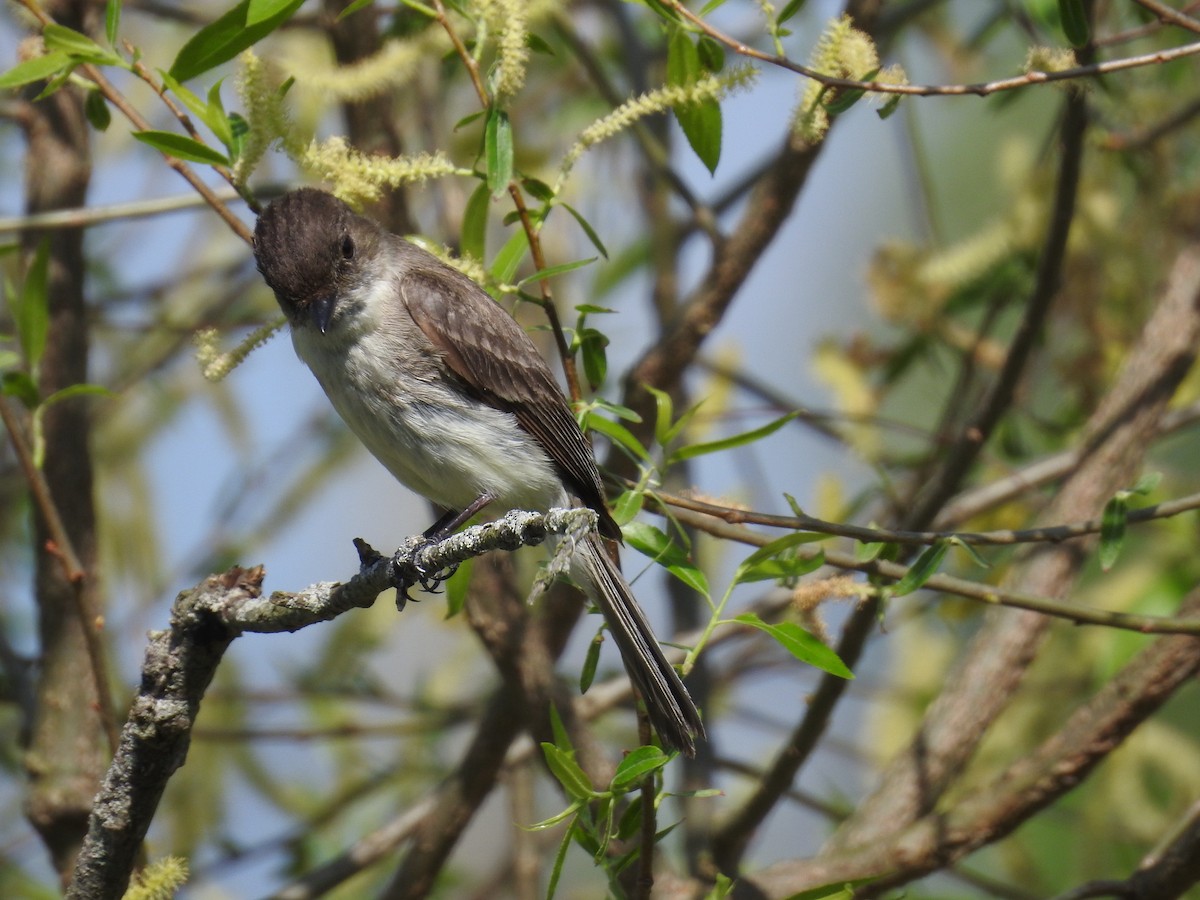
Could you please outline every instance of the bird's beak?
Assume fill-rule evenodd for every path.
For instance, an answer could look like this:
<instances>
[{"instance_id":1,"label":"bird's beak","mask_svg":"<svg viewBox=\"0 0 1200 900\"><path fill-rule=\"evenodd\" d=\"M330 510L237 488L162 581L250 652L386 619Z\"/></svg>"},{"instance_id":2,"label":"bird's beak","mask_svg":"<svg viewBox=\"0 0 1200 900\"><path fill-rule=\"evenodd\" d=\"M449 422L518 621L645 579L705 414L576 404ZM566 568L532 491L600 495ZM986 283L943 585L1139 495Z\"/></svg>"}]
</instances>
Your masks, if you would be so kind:
<instances>
[{"instance_id":1,"label":"bird's beak","mask_svg":"<svg viewBox=\"0 0 1200 900\"><path fill-rule=\"evenodd\" d=\"M311 314L313 323L323 335L327 332L332 316L335 304L335 297L331 295L315 298L311 305Z\"/></svg>"}]
</instances>

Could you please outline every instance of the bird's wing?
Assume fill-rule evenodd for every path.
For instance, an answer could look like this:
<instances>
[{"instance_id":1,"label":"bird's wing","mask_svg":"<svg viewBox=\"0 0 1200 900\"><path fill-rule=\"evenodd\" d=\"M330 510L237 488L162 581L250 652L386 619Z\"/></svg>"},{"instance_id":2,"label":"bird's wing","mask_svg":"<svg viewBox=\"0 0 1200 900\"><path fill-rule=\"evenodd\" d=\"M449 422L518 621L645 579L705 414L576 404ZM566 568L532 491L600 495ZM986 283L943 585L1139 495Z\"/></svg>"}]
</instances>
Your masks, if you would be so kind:
<instances>
[{"instance_id":1,"label":"bird's wing","mask_svg":"<svg viewBox=\"0 0 1200 900\"><path fill-rule=\"evenodd\" d=\"M400 280L400 291L409 314L471 394L495 408L512 413L521 427L538 441L574 493L599 515L601 534L620 541L620 531L607 508L592 451L563 394L533 342L518 323L473 282L451 269L413 269Z\"/></svg>"}]
</instances>

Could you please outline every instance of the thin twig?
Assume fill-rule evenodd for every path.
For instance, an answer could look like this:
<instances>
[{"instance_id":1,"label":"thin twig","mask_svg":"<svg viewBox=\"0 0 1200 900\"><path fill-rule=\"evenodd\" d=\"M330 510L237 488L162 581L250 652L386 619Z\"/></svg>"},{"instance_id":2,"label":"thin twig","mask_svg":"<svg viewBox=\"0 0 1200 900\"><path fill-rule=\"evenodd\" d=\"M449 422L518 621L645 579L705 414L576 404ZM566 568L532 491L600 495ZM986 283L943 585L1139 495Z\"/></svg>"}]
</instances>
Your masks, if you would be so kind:
<instances>
[{"instance_id":1,"label":"thin twig","mask_svg":"<svg viewBox=\"0 0 1200 900\"><path fill-rule=\"evenodd\" d=\"M823 85L856 91L913 96L981 96L1042 84L1083 79L1125 70L1170 62L1200 53L1200 43L1193 43L1166 50L1099 63L1094 63L1052 72L1032 71L1022 75L980 83L947 85L896 84L835 77L795 62L785 57L762 52L717 29L688 9L678 0L665 0L665 4L687 19L706 34L740 55L788 70L812 79Z\"/></svg>"}]
</instances>

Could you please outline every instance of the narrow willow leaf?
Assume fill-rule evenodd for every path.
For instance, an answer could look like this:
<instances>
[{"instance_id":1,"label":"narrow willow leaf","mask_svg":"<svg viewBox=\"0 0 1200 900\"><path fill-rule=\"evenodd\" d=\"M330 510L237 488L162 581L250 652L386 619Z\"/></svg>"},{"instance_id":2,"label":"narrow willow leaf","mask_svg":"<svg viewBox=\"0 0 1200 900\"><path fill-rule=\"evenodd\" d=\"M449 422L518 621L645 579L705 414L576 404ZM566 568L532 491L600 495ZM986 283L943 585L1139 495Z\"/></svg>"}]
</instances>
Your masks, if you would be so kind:
<instances>
[{"instance_id":1,"label":"narrow willow leaf","mask_svg":"<svg viewBox=\"0 0 1200 900\"><path fill-rule=\"evenodd\" d=\"M65 52L56 51L18 64L0 75L0 89L8 89L43 80L73 69L76 64Z\"/></svg>"},{"instance_id":2,"label":"narrow willow leaf","mask_svg":"<svg viewBox=\"0 0 1200 900\"><path fill-rule=\"evenodd\" d=\"M35 372L45 349L49 327L48 273L49 267L49 238L42 238L28 269L21 289L19 303L14 311L14 318L19 342L30 372Z\"/></svg>"},{"instance_id":3,"label":"narrow willow leaf","mask_svg":"<svg viewBox=\"0 0 1200 900\"><path fill-rule=\"evenodd\" d=\"M807 0L789 0L777 17L776 22L777 25L782 25L796 15L804 5Z\"/></svg>"},{"instance_id":4,"label":"narrow willow leaf","mask_svg":"<svg viewBox=\"0 0 1200 900\"><path fill-rule=\"evenodd\" d=\"M608 259L608 253L606 247L588 221L572 206L566 203L560 205L567 210L576 220L584 231L587 237L596 248L603 258Z\"/></svg>"},{"instance_id":5,"label":"narrow willow leaf","mask_svg":"<svg viewBox=\"0 0 1200 900\"><path fill-rule=\"evenodd\" d=\"M94 129L101 132L105 132L111 123L112 117L104 97L99 90L89 90L86 95L84 106L85 115Z\"/></svg>"},{"instance_id":6,"label":"narrow willow leaf","mask_svg":"<svg viewBox=\"0 0 1200 900\"><path fill-rule=\"evenodd\" d=\"M103 47L84 34L56 23L52 23L44 27L43 38L47 49L51 51L62 51L74 59L102 65L118 65L122 63L121 58L112 51Z\"/></svg>"},{"instance_id":7,"label":"narrow willow leaf","mask_svg":"<svg viewBox=\"0 0 1200 900\"><path fill-rule=\"evenodd\" d=\"M810 557L793 557L764 560L739 570L738 583L748 583L767 580L783 580L794 579L810 573L824 565L825 559L823 551Z\"/></svg>"},{"instance_id":8,"label":"narrow willow leaf","mask_svg":"<svg viewBox=\"0 0 1200 900\"><path fill-rule=\"evenodd\" d=\"M949 543L945 540L939 539L924 549L902 578L891 588L891 595L897 597L906 595L922 587L937 571L949 547Z\"/></svg>"},{"instance_id":9,"label":"narrow willow leaf","mask_svg":"<svg viewBox=\"0 0 1200 900\"><path fill-rule=\"evenodd\" d=\"M586 800L592 798L595 794L589 779L570 753L551 743L542 742L541 746L551 772L563 787L569 797L578 800Z\"/></svg>"},{"instance_id":10,"label":"narrow willow leaf","mask_svg":"<svg viewBox=\"0 0 1200 900\"><path fill-rule=\"evenodd\" d=\"M585 430L598 432L642 461L649 462L651 458L649 453L642 443L624 426L602 416L588 413L583 424Z\"/></svg>"},{"instance_id":11,"label":"narrow willow leaf","mask_svg":"<svg viewBox=\"0 0 1200 900\"><path fill-rule=\"evenodd\" d=\"M39 391L35 382L27 373L19 371L9 371L0 376L0 392L16 398L28 409L32 410L38 406L40 399Z\"/></svg>"},{"instance_id":12,"label":"narrow willow leaf","mask_svg":"<svg viewBox=\"0 0 1200 900\"><path fill-rule=\"evenodd\" d=\"M444 584L446 594L447 608L446 619L452 618L461 612L468 596L474 559L468 559L459 565L456 571Z\"/></svg>"},{"instance_id":13,"label":"narrow willow leaf","mask_svg":"<svg viewBox=\"0 0 1200 900\"><path fill-rule=\"evenodd\" d=\"M523 228L518 228L497 254L492 264L491 271L492 277L501 284L508 284L516 273L529 247L527 234Z\"/></svg>"},{"instance_id":14,"label":"narrow willow leaf","mask_svg":"<svg viewBox=\"0 0 1200 900\"><path fill-rule=\"evenodd\" d=\"M530 284L539 282L586 266L597 261L598 257L591 257L585 259L572 261L544 268L521 280L516 287L520 289Z\"/></svg>"},{"instance_id":15,"label":"narrow willow leaf","mask_svg":"<svg viewBox=\"0 0 1200 900\"><path fill-rule=\"evenodd\" d=\"M522 187L535 198L541 202L548 203L552 202L556 196L552 187L544 182L536 178L526 177L521 180Z\"/></svg>"},{"instance_id":16,"label":"narrow willow leaf","mask_svg":"<svg viewBox=\"0 0 1200 900\"><path fill-rule=\"evenodd\" d=\"M505 110L493 107L488 113L485 129L485 159L487 184L493 197L498 197L504 192L512 179L513 171L513 139L510 120Z\"/></svg>"},{"instance_id":17,"label":"narrow willow leaf","mask_svg":"<svg viewBox=\"0 0 1200 900\"><path fill-rule=\"evenodd\" d=\"M674 463L707 454L726 450L750 444L772 434L797 417L798 413L791 412L759 428L723 439L715 441L691 445L680 449L671 454L669 462Z\"/></svg>"},{"instance_id":18,"label":"narrow willow leaf","mask_svg":"<svg viewBox=\"0 0 1200 900\"><path fill-rule=\"evenodd\" d=\"M340 11L337 17L338 22L352 14L369 5L374 0L355 0Z\"/></svg>"},{"instance_id":19,"label":"narrow willow leaf","mask_svg":"<svg viewBox=\"0 0 1200 900\"><path fill-rule=\"evenodd\" d=\"M118 38L122 4L122 0L107 0L105 18L105 29L107 42L111 45L115 46Z\"/></svg>"},{"instance_id":20,"label":"narrow willow leaf","mask_svg":"<svg viewBox=\"0 0 1200 900\"><path fill-rule=\"evenodd\" d=\"M1109 500L1103 511L1098 554L1102 570L1107 572L1115 563L1120 554L1126 533L1128 506L1125 493L1121 492Z\"/></svg>"},{"instance_id":21,"label":"narrow willow leaf","mask_svg":"<svg viewBox=\"0 0 1200 900\"><path fill-rule=\"evenodd\" d=\"M735 617L734 621L754 627L770 635L796 659L836 676L847 679L853 679L854 675L834 651L796 623L786 622L775 624L767 623L754 613L747 613Z\"/></svg>"},{"instance_id":22,"label":"narrow willow leaf","mask_svg":"<svg viewBox=\"0 0 1200 900\"><path fill-rule=\"evenodd\" d=\"M602 638L603 632L599 632L589 645L580 676L580 692L585 694L592 684L598 667L603 640Z\"/></svg>"},{"instance_id":23,"label":"narrow willow leaf","mask_svg":"<svg viewBox=\"0 0 1200 900\"><path fill-rule=\"evenodd\" d=\"M461 239L461 249L464 255L480 260L486 259L486 235L490 196L487 184L481 182L469 198L464 212Z\"/></svg>"},{"instance_id":24,"label":"narrow willow leaf","mask_svg":"<svg viewBox=\"0 0 1200 900\"><path fill-rule=\"evenodd\" d=\"M1059 0L1058 4L1061 22L1064 34L1071 45L1077 48L1085 46L1090 41L1090 28L1085 7L1083 0Z\"/></svg>"},{"instance_id":25,"label":"narrow willow leaf","mask_svg":"<svg viewBox=\"0 0 1200 900\"><path fill-rule=\"evenodd\" d=\"M900 94L893 94L876 111L878 117L882 120L886 120L897 110L902 97Z\"/></svg>"},{"instance_id":26,"label":"narrow willow leaf","mask_svg":"<svg viewBox=\"0 0 1200 900\"><path fill-rule=\"evenodd\" d=\"M648 774L664 767L671 758L656 746L643 746L635 749L626 755L619 764L612 779L611 786L612 790L618 790L638 782Z\"/></svg>"},{"instance_id":27,"label":"narrow willow leaf","mask_svg":"<svg viewBox=\"0 0 1200 900\"><path fill-rule=\"evenodd\" d=\"M1130 488L1130 493L1142 496L1148 495L1158 486L1162 479L1162 473L1157 471L1143 474L1132 488Z\"/></svg>"},{"instance_id":28,"label":"narrow willow leaf","mask_svg":"<svg viewBox=\"0 0 1200 900\"><path fill-rule=\"evenodd\" d=\"M754 580L744 578L745 573L764 562L776 558L782 553L802 544L823 540L828 536L809 532L796 532L782 536L772 541L750 554L738 567L733 578L735 584L740 583L744 580Z\"/></svg>"},{"instance_id":29,"label":"narrow willow leaf","mask_svg":"<svg viewBox=\"0 0 1200 900\"><path fill-rule=\"evenodd\" d=\"M560 823L576 813L584 806L584 801L578 800L559 813L548 818L528 826L520 826L524 831L531 832L543 831Z\"/></svg>"},{"instance_id":30,"label":"narrow willow leaf","mask_svg":"<svg viewBox=\"0 0 1200 900\"><path fill-rule=\"evenodd\" d=\"M974 546L957 537L953 536L948 539L950 544L964 550L979 567L985 569L990 569L991 565L987 561Z\"/></svg>"},{"instance_id":31,"label":"narrow willow leaf","mask_svg":"<svg viewBox=\"0 0 1200 900\"><path fill-rule=\"evenodd\" d=\"M249 0L246 18L246 25L254 25L268 20L277 15L288 6L291 0Z\"/></svg>"},{"instance_id":32,"label":"narrow willow leaf","mask_svg":"<svg viewBox=\"0 0 1200 900\"><path fill-rule=\"evenodd\" d=\"M640 512L644 504L645 495L643 491L633 490L627 490L622 493L613 504L612 511L613 517L618 524L622 526L633 520Z\"/></svg>"},{"instance_id":33,"label":"narrow willow leaf","mask_svg":"<svg viewBox=\"0 0 1200 900\"><path fill-rule=\"evenodd\" d=\"M85 396L110 397L114 396L112 391L101 385L86 383L80 383L63 388L50 394L41 404L43 408L74 397Z\"/></svg>"},{"instance_id":34,"label":"narrow willow leaf","mask_svg":"<svg viewBox=\"0 0 1200 900\"><path fill-rule=\"evenodd\" d=\"M722 117L719 104L712 98L698 102L679 104L673 108L674 115L691 147L710 172L714 172L720 157L722 130ZM704 71L697 46L684 28L674 28L668 43L667 72L667 83L674 86L686 86L696 83Z\"/></svg>"},{"instance_id":35,"label":"narrow willow leaf","mask_svg":"<svg viewBox=\"0 0 1200 900\"><path fill-rule=\"evenodd\" d=\"M654 398L656 403L656 415L654 432L656 441L661 445L665 445L667 437L673 418L673 401L669 393L646 384L646 388Z\"/></svg>"},{"instance_id":36,"label":"narrow willow leaf","mask_svg":"<svg viewBox=\"0 0 1200 900\"><path fill-rule=\"evenodd\" d=\"M192 138L170 132L158 131L141 131L131 133L134 138L168 155L184 160L207 164L228 166L230 161L225 155Z\"/></svg>"},{"instance_id":37,"label":"narrow willow leaf","mask_svg":"<svg viewBox=\"0 0 1200 900\"><path fill-rule=\"evenodd\" d=\"M180 82L185 82L233 58L268 35L291 16L305 0L288 0L272 17L251 24L248 20L250 0L243 0L238 5L193 35L180 50L170 68L170 74Z\"/></svg>"},{"instance_id":38,"label":"narrow willow leaf","mask_svg":"<svg viewBox=\"0 0 1200 900\"><path fill-rule=\"evenodd\" d=\"M548 880L546 896L547 900L553 900L556 894L557 886L561 877L565 861L565 857L572 841L576 830L574 824L565 830L554 857Z\"/></svg>"},{"instance_id":39,"label":"narrow willow leaf","mask_svg":"<svg viewBox=\"0 0 1200 900\"><path fill-rule=\"evenodd\" d=\"M585 375L590 389L594 392L604 383L607 371L607 347L610 339L604 333L592 328L586 328L577 332L581 356Z\"/></svg>"},{"instance_id":40,"label":"narrow willow leaf","mask_svg":"<svg viewBox=\"0 0 1200 900\"><path fill-rule=\"evenodd\" d=\"M664 532L652 525L634 521L622 527L622 532L629 545L650 558L680 580L705 596L709 596L709 588L706 576L689 558L687 552Z\"/></svg>"}]
</instances>

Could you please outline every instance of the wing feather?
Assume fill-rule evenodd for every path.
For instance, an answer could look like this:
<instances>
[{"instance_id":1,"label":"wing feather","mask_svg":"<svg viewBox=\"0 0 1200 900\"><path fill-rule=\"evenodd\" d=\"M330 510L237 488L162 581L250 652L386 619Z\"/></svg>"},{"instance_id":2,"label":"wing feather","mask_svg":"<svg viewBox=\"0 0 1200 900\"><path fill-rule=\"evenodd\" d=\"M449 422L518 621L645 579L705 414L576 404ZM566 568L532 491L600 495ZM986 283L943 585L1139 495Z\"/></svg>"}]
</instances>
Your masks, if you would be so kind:
<instances>
[{"instance_id":1,"label":"wing feather","mask_svg":"<svg viewBox=\"0 0 1200 900\"><path fill-rule=\"evenodd\" d=\"M493 407L513 414L521 427L537 441L557 467L570 489L600 516L600 533L620 541L620 531L608 510L593 453L551 371L522 327L471 280L450 268L413 268L402 279L399 286L408 312L470 394Z\"/></svg>"}]
</instances>

